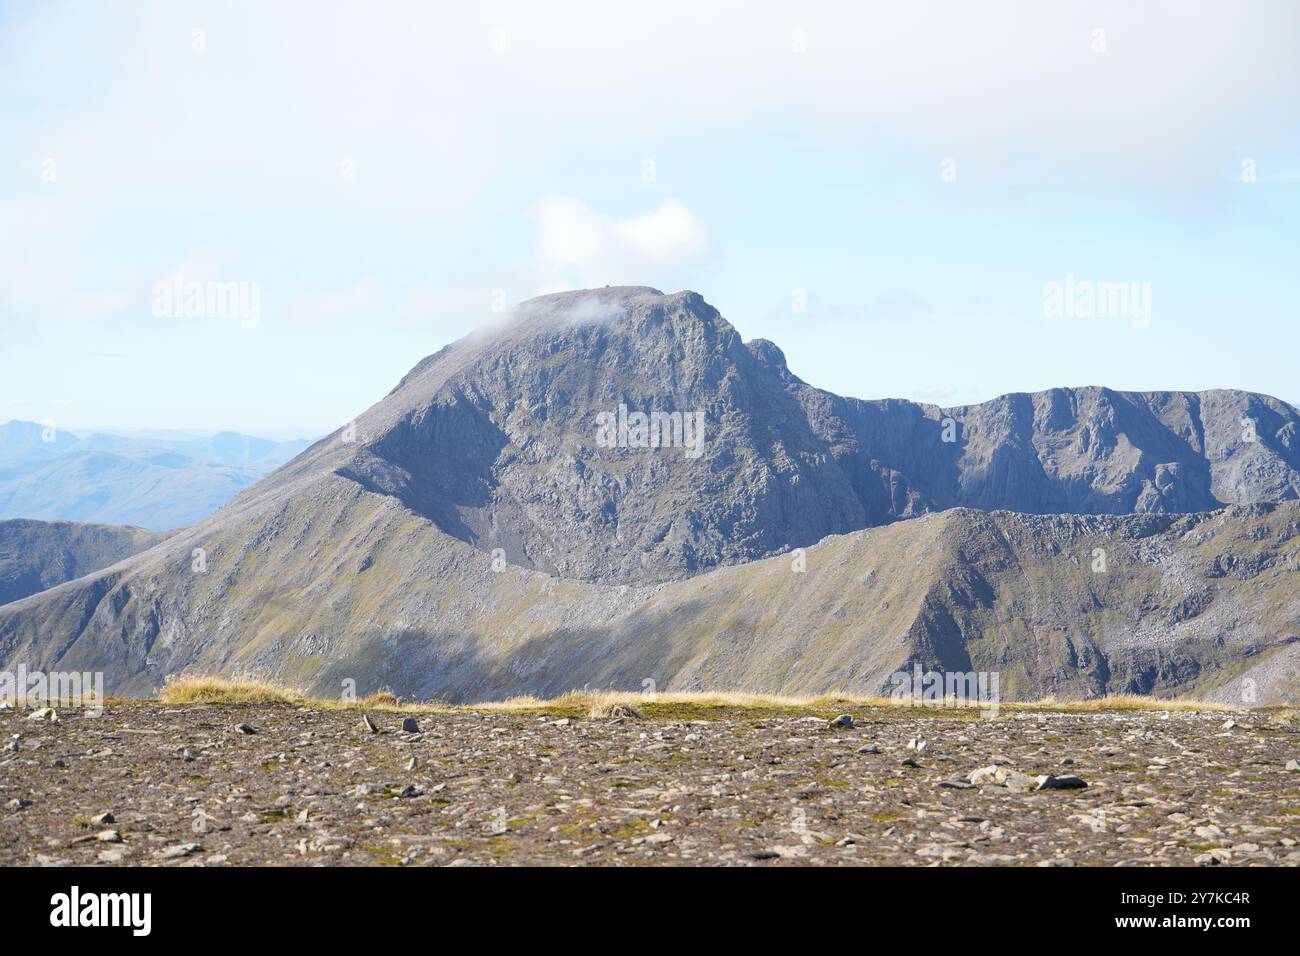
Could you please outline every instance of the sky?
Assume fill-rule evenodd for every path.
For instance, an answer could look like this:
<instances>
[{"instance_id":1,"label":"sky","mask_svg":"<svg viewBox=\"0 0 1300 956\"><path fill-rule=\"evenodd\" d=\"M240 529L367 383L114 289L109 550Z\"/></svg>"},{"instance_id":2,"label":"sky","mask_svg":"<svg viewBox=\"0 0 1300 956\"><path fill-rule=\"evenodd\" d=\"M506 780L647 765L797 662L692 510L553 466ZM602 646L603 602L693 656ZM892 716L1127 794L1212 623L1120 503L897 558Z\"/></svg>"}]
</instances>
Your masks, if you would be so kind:
<instances>
[{"instance_id":1,"label":"sky","mask_svg":"<svg viewBox=\"0 0 1300 956\"><path fill-rule=\"evenodd\" d=\"M802 379L844 395L966 404L1009 392L1094 384L1132 390L1242 388L1300 402L1296 377L1300 239L1300 6L1289 0L1228 2L570 3L19 2L0 0L0 416L84 428L232 430L279 436L329 432L381 398L415 362L536 294L624 283L701 292L745 337L773 339Z\"/></svg>"}]
</instances>

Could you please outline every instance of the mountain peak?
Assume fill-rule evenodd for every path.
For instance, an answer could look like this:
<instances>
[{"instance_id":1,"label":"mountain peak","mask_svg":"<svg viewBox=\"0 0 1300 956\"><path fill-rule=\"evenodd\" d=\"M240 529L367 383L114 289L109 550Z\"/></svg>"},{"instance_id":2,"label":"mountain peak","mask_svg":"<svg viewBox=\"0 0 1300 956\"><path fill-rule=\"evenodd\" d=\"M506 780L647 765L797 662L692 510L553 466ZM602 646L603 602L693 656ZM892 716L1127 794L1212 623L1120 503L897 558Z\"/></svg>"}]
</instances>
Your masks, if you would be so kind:
<instances>
[{"instance_id":1,"label":"mountain peak","mask_svg":"<svg viewBox=\"0 0 1300 956\"><path fill-rule=\"evenodd\" d=\"M756 338L745 343L747 348L763 363L779 369L788 369L786 358L781 349L773 341L763 338Z\"/></svg>"},{"instance_id":2,"label":"mountain peak","mask_svg":"<svg viewBox=\"0 0 1300 956\"><path fill-rule=\"evenodd\" d=\"M526 310L544 307L553 308L562 308L578 302L594 299L621 303L637 299L662 297L666 295L660 290L647 286L608 286L558 291L544 294L526 300L519 305L520 310Z\"/></svg>"},{"instance_id":3,"label":"mountain peak","mask_svg":"<svg viewBox=\"0 0 1300 956\"><path fill-rule=\"evenodd\" d=\"M511 331L532 331L540 327L550 330L589 325L610 325L627 318L637 320L656 319L671 315L689 316L708 323L730 327L715 308L698 293L687 289L669 294L649 286L607 286L546 294L521 302L514 311L514 320L502 330L508 336Z\"/></svg>"}]
</instances>

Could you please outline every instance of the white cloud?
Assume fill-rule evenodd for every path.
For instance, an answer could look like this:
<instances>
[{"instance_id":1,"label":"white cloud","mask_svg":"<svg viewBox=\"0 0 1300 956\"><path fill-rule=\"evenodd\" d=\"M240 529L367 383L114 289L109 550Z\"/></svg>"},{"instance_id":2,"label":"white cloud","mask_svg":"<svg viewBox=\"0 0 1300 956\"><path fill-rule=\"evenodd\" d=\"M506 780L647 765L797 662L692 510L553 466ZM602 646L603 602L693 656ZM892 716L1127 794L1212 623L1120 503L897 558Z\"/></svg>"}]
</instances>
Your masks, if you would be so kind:
<instances>
[{"instance_id":1,"label":"white cloud","mask_svg":"<svg viewBox=\"0 0 1300 956\"><path fill-rule=\"evenodd\" d=\"M600 134L607 137L777 120L820 135L855 137L861 132L908 141L948 156L1000 162L1008 179L1025 173L1018 166L1032 157L1167 184L1188 167L1200 173L1262 142L1300 110L1300 7L1289 0L1257 0L1245 16L1231 4L1160 0L1121 5L1099 0L988 0L937 0L927 4L762 0L705 4L672 0L633 10L595 0L577 0L560 16L541 3L503 2L486 11L366 5L341 9L336 16L338 50L368 69L363 87L384 85L455 111L457 149L505 140L534 149ZM378 90L349 97L364 110L379 108Z\"/></svg>"},{"instance_id":2,"label":"white cloud","mask_svg":"<svg viewBox=\"0 0 1300 956\"><path fill-rule=\"evenodd\" d=\"M559 17L547 5L509 0L491 6L302 0L266 5L165 0L114 11L51 2L8 12L0 36L0 87L23 108L7 117L0 156L9 198L0 202L0 321L12 326L39 313L111 314L186 249L168 247L170 231L120 250L109 242L128 221L173 228L159 210L194 212L176 242L230 243L222 253L241 261L237 230L209 213L238 217L250 235L277 229L291 243L295 214L347 218L397 234L450 233L489 210L501 217L500 184L523 183L554 164L639 162L641 151L619 160L618 149L654 135L668 154L699 135L782 133L807 152L907 149L928 165L955 157L960 182L1064 181L1068 167L1085 170L1100 191L1117 182L1176 190L1181 200L1217 186L1248 156L1260 162L1261 183L1282 182L1294 166L1294 117L1300 114L1300 6L1292 0L1256 0L1245 15L1233 5L1156 0L1141 3L937 0L927 4L756 1L702 4L675 0L640 7L574 0ZM675 202L623 220L553 196L537 206L537 274L497 276L521 265L511 246L470 251L433 280L505 285L515 302L537 289L624 282L699 287L700 276L679 271L707 257L711 240L695 215ZM305 303L300 317L368 306L356 289L337 303ZM39 181L45 159L57 160L57 184ZM202 53L192 46L195 28L206 31ZM1096 30L1104 31L1105 52L1095 52ZM573 189L544 182L528 190Z\"/></svg>"},{"instance_id":3,"label":"white cloud","mask_svg":"<svg viewBox=\"0 0 1300 956\"><path fill-rule=\"evenodd\" d=\"M619 219L600 214L575 197L548 196L538 202L533 212L537 223L537 254L539 268L548 273L561 273L589 285L647 284L687 263L700 259L711 250L709 232L700 220L679 202L668 200L652 211Z\"/></svg>"},{"instance_id":4,"label":"white cloud","mask_svg":"<svg viewBox=\"0 0 1300 956\"><path fill-rule=\"evenodd\" d=\"M90 232L91 224L80 211L55 197L36 196L28 198L0 200L0 275L4 288L4 298L0 303L5 312L48 308L69 298L84 266L80 256L74 251Z\"/></svg>"},{"instance_id":5,"label":"white cloud","mask_svg":"<svg viewBox=\"0 0 1300 956\"><path fill-rule=\"evenodd\" d=\"M488 11L469 5L326 1L218 5L169 0L119 15L71 7L76 16L50 16L42 4L11 16L0 39L0 78L7 89L42 103L41 124L9 130L6 152L34 172L43 156L59 160L61 188L87 196L141 189L159 199L197 186L260 198L270 191L285 205L379 205L436 214L465 209L522 155L543 157L584 139L694 130L769 120L821 135L903 137L944 157L996 156L1014 177L1022 160L1036 156L1169 180L1181 169L1255 154L1300 112L1300 7L1290 0L1257 0L1245 16L1231 4L1160 0L1124 5L1082 0L852 4L823 0L705 4L672 0L633 10L595 0L572 2L562 17L543 4L507 0ZM207 32L204 53L191 48L196 23ZM355 181L343 181L340 164L354 161ZM1094 52L1096 30L1104 31L1105 52ZM807 52L795 52L795 31L803 35Z\"/></svg>"}]
</instances>

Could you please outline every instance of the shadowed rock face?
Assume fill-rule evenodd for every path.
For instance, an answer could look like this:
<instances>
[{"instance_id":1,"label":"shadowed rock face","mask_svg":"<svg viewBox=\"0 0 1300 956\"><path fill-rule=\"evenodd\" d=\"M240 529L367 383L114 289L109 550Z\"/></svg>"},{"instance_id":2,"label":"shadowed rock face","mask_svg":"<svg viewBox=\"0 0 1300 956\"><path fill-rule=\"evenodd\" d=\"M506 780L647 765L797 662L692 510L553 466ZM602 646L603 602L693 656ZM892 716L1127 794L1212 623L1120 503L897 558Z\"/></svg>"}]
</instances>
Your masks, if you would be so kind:
<instances>
[{"instance_id":1,"label":"shadowed rock face","mask_svg":"<svg viewBox=\"0 0 1300 956\"><path fill-rule=\"evenodd\" d=\"M166 534L133 527L111 526L66 522L47 522L27 520L0 521L0 604L11 602L101 569L155 545L165 538Z\"/></svg>"},{"instance_id":2,"label":"shadowed rock face","mask_svg":"<svg viewBox=\"0 0 1300 956\"><path fill-rule=\"evenodd\" d=\"M331 695L346 678L408 694L470 700L601 685L809 692L837 689L879 691L891 671L910 662L1005 672L1007 696L1083 696L1126 690L1209 693L1271 661L1259 681L1283 695L1295 653L1295 505L1178 518L1176 514L1297 498L1296 412L1280 401L1241 392L1120 393L1098 388L1056 390L959 408L841 398L800 382L773 343L742 339L699 295L620 287L534 299L506 326L462 340L421 361L386 398L194 527L117 566L0 610L0 663L106 670L113 693L145 693L182 668L261 673ZM632 414L681 414L681 441L640 448ZM1109 577L1087 570L1095 548L1111 554ZM807 546L808 570L794 573L790 556L762 558ZM688 442L684 422L703 418L703 444ZM204 549L206 572L192 570L193 549Z\"/></svg>"}]
</instances>

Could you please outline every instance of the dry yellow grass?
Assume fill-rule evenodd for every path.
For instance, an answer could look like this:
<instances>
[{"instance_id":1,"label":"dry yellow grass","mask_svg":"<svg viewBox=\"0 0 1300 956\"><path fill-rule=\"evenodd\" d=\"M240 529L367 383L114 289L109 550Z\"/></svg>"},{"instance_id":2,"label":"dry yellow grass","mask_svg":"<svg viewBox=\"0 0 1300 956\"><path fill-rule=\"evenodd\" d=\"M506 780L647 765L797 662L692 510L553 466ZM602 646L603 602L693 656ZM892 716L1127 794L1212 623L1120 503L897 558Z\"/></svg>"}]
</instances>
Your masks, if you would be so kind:
<instances>
[{"instance_id":1,"label":"dry yellow grass","mask_svg":"<svg viewBox=\"0 0 1300 956\"><path fill-rule=\"evenodd\" d=\"M449 709L438 704L402 704L399 698L389 690L381 690L356 700L310 698L301 691L280 686L267 681L249 677L234 678L212 675L181 675L168 678L159 694L161 702L172 704L193 703L226 704L287 704L325 709L344 709L393 711Z\"/></svg>"},{"instance_id":2,"label":"dry yellow grass","mask_svg":"<svg viewBox=\"0 0 1300 956\"><path fill-rule=\"evenodd\" d=\"M647 696L634 692L571 692L552 699L524 696L469 705L449 705L432 702L404 703L390 691L380 691L358 700L311 699L301 692L258 679L200 675L184 675L169 679L158 695L164 703L249 704L286 704L319 708L409 713L466 712L501 713L562 712L599 719L697 715L704 716L722 711L748 710L824 712L857 710L898 711L913 708L887 697L834 694L807 696L786 696L733 692L668 692ZM1031 702L1003 702L995 706L998 711L1098 712L1105 711L1190 711L1235 712L1244 708L1217 703L1187 699L1164 699L1134 695L1123 695L1083 701L1058 701L1052 698ZM936 704L915 708L930 713L982 711L989 706L972 701L948 701L941 707Z\"/></svg>"},{"instance_id":3,"label":"dry yellow grass","mask_svg":"<svg viewBox=\"0 0 1300 956\"><path fill-rule=\"evenodd\" d=\"M159 693L159 700L169 704L195 703L250 704L286 703L300 704L307 699L300 693L269 683L250 678L230 678L218 676L181 675L168 678Z\"/></svg>"}]
</instances>

